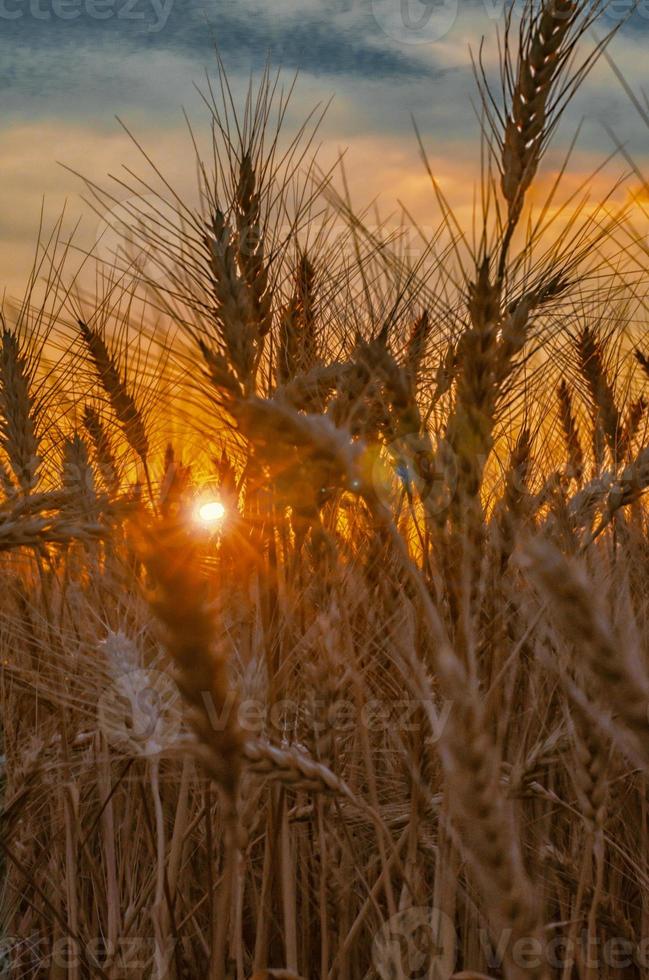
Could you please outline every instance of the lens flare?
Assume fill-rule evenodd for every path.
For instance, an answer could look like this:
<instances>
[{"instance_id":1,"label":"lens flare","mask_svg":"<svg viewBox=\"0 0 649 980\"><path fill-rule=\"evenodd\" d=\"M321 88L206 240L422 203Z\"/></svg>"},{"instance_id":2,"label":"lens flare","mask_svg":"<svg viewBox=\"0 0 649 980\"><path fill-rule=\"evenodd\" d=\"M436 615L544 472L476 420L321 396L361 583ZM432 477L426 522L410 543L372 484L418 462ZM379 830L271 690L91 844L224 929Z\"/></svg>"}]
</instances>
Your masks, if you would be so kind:
<instances>
[{"instance_id":1,"label":"lens flare","mask_svg":"<svg viewBox=\"0 0 649 980\"><path fill-rule=\"evenodd\" d=\"M202 503L197 509L197 518L199 522L205 525L213 525L219 523L225 517L226 511L224 505L219 501L214 500Z\"/></svg>"}]
</instances>

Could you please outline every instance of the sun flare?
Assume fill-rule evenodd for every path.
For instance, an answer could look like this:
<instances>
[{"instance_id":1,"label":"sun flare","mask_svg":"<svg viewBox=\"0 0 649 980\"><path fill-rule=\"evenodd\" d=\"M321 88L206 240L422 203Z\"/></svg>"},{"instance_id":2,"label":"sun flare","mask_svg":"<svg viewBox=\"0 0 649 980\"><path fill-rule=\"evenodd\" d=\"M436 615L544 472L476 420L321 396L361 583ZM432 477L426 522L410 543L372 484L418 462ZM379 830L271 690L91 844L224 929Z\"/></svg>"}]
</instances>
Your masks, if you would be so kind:
<instances>
[{"instance_id":1,"label":"sun flare","mask_svg":"<svg viewBox=\"0 0 649 980\"><path fill-rule=\"evenodd\" d=\"M196 516L198 521L202 524L208 526L214 525L220 523L224 518L226 514L226 509L220 501L214 500L204 502L197 507Z\"/></svg>"}]
</instances>

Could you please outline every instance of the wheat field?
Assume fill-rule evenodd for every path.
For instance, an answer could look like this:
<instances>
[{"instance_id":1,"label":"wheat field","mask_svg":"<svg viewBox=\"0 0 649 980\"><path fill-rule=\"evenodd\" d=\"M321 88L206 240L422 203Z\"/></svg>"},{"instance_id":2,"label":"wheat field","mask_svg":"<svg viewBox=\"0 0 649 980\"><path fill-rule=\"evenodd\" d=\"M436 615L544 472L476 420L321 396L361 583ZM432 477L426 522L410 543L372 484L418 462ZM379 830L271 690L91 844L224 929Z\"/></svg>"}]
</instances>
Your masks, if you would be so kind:
<instances>
[{"instance_id":1,"label":"wheat field","mask_svg":"<svg viewBox=\"0 0 649 980\"><path fill-rule=\"evenodd\" d=\"M138 978L530 980L649 977L649 521L643 493L649 485L649 342L643 342L647 256L636 213L610 199L587 203L585 191L564 193L559 172L545 200L532 199L543 157L566 106L606 48L589 37L596 12L578 0L544 0L504 26L498 80L475 63L482 130L481 169L473 227L462 227L431 173L440 221L415 252L403 246L408 229L353 210L340 169L323 170L317 154L318 110L291 134L284 124L293 84L267 70L238 105L221 66L205 96L212 117L211 152L197 159L199 209L177 198L149 157L129 187L85 182L89 204L102 214L127 196L114 230L127 246L108 263L76 256L58 223L41 241L22 303L5 301L0 352L1 862L0 969L6 978Z\"/></svg>"}]
</instances>

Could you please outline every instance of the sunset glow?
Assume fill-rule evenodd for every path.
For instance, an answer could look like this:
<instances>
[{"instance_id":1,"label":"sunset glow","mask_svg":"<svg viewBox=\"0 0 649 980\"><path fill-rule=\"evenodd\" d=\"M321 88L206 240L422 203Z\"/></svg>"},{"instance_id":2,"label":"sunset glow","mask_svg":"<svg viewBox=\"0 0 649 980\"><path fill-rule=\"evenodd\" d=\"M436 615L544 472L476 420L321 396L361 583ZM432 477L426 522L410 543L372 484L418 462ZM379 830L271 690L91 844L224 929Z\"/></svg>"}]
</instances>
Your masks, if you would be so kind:
<instances>
[{"instance_id":1,"label":"sunset glow","mask_svg":"<svg viewBox=\"0 0 649 980\"><path fill-rule=\"evenodd\" d=\"M215 500L211 500L200 504L196 513L197 520L202 524L208 526L214 525L219 523L225 518L226 510L223 504L219 501Z\"/></svg>"},{"instance_id":2,"label":"sunset glow","mask_svg":"<svg viewBox=\"0 0 649 980\"><path fill-rule=\"evenodd\" d=\"M430 977L538 980L649 978L649 348L649 0L273 0L0 0L0 44L3 90L0 233L0 868L0 980L37 977L383 980Z\"/></svg>"}]
</instances>

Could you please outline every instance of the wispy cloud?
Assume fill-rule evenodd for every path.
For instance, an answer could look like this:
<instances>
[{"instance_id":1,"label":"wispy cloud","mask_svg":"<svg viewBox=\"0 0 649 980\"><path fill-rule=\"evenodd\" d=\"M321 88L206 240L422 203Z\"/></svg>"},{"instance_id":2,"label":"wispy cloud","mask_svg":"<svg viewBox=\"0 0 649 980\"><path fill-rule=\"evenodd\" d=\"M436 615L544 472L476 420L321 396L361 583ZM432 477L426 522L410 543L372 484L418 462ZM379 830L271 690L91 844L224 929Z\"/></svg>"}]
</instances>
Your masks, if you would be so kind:
<instances>
[{"instance_id":1,"label":"wispy cloud","mask_svg":"<svg viewBox=\"0 0 649 980\"><path fill-rule=\"evenodd\" d=\"M129 123L174 183L185 193L193 177L181 109L185 105L201 132L201 104L193 86L214 63L215 46L223 57L236 95L242 94L251 73L270 59L272 64L301 74L286 126L296 125L313 105L335 96L321 132L329 162L348 145L347 165L355 197L361 205L380 191L387 209L398 196L408 202L423 220L433 200L418 153L410 115L416 117L436 174L458 206L471 206L479 124L469 102L475 94L468 44L476 48L484 34L494 39L498 0L459 0L451 28L432 43L417 43L385 14L400 0L267 0L59 0L0 0L0 11L18 11L22 16L0 19L0 81L3 109L0 172L6 205L0 219L0 241L5 281L21 268L38 219L42 194L51 214L79 187L56 163L60 160L99 180L128 156L129 146L113 120L116 113ZM608 66L600 62L571 109L560 137L556 163L583 116L586 121L579 143L587 158L580 159L579 173L588 173L613 148L602 122L609 124L640 160L649 140ZM620 33L612 49L636 91L645 78L647 19L637 18ZM490 45L486 64L495 71L496 44ZM80 14L64 20L60 12ZM112 15L99 20L96 10Z\"/></svg>"},{"instance_id":2,"label":"wispy cloud","mask_svg":"<svg viewBox=\"0 0 649 980\"><path fill-rule=\"evenodd\" d=\"M91 51L101 73L101 60L112 61L114 55L127 59L134 54L143 57L152 52L167 52L206 61L216 46L236 68L255 68L270 56L274 63L318 75L342 75L389 79L433 78L439 72L419 50L405 49L384 33L369 2L324 0L319 4L261 4L251 0L217 0L209 5L196 0L48 0L4 0L0 8L0 48L3 52L1 78L5 88L20 88L28 96L38 91L47 98L46 78L55 83L65 75L69 81L92 78L84 61L84 51Z\"/></svg>"}]
</instances>

